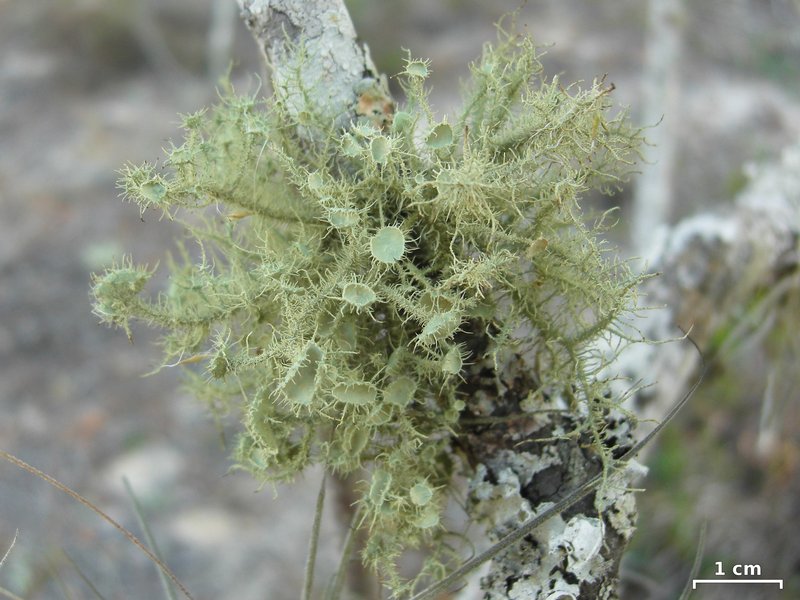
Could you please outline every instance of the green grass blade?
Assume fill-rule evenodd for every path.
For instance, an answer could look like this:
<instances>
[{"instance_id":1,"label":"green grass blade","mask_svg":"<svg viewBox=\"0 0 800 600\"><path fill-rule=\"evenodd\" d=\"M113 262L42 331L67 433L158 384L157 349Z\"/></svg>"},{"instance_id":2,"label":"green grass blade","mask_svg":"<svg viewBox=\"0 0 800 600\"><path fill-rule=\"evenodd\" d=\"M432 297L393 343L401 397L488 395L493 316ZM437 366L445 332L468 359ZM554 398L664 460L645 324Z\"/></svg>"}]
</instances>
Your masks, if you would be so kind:
<instances>
[{"instance_id":1,"label":"green grass blade","mask_svg":"<svg viewBox=\"0 0 800 600\"><path fill-rule=\"evenodd\" d=\"M66 551L62 550L63 553L67 560L72 566L75 570L83 582L87 585L94 595L98 600L107 600L99 591L96 587L88 577L82 570L77 563Z\"/></svg>"},{"instance_id":2,"label":"green grass blade","mask_svg":"<svg viewBox=\"0 0 800 600\"><path fill-rule=\"evenodd\" d=\"M688 600L692 589L692 581L696 578L700 568L705 548L707 525L708 524L704 522L700 532L700 536L696 553L690 574L689 575L687 582L678 600Z\"/></svg>"},{"instance_id":3,"label":"green grass blade","mask_svg":"<svg viewBox=\"0 0 800 600\"><path fill-rule=\"evenodd\" d=\"M326 489L326 475L324 472L316 502L315 512L304 575L304 584L302 600L311 600L312 594L315 563L318 549L318 543Z\"/></svg>"},{"instance_id":4,"label":"green grass blade","mask_svg":"<svg viewBox=\"0 0 800 600\"><path fill-rule=\"evenodd\" d=\"M356 533L361 519L363 510L360 504L354 514L346 535L341 556L339 565L333 581L326 596L326 600L340 600L344 586L348 566L355 548L355 544L357 537Z\"/></svg>"},{"instance_id":5,"label":"green grass blade","mask_svg":"<svg viewBox=\"0 0 800 600\"><path fill-rule=\"evenodd\" d=\"M142 508L136 497L128 479L123 476L123 483L133 506L138 521L144 535L145 541L159 559L163 560L151 530L144 516ZM158 573L165 596L168 600L177 600L173 589L167 577L161 569L156 569Z\"/></svg>"}]
</instances>

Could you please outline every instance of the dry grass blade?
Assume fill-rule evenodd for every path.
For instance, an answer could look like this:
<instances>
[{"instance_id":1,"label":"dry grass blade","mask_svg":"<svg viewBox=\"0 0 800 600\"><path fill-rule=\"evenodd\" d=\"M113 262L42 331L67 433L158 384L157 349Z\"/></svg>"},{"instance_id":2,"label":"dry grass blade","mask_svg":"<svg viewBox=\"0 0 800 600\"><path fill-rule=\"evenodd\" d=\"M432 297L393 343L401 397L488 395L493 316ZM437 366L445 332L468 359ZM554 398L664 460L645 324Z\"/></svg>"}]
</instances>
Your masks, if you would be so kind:
<instances>
[{"instance_id":1,"label":"dry grass blade","mask_svg":"<svg viewBox=\"0 0 800 600\"><path fill-rule=\"evenodd\" d=\"M38 477L57 489L68 495L91 510L115 528L139 549L171 579L188 600L194 600L193 597L169 567L152 552L133 534L87 499L55 479L4 450L0 450L0 457L20 468Z\"/></svg>"},{"instance_id":2,"label":"dry grass blade","mask_svg":"<svg viewBox=\"0 0 800 600\"><path fill-rule=\"evenodd\" d=\"M0 561L0 569L3 566L10 554L16 543L19 532L19 530L17 529L10 545Z\"/></svg>"},{"instance_id":3,"label":"dry grass blade","mask_svg":"<svg viewBox=\"0 0 800 600\"><path fill-rule=\"evenodd\" d=\"M24 600L24 599L10 591L2 587L0 587L0 596L1 596L10 600Z\"/></svg>"}]
</instances>

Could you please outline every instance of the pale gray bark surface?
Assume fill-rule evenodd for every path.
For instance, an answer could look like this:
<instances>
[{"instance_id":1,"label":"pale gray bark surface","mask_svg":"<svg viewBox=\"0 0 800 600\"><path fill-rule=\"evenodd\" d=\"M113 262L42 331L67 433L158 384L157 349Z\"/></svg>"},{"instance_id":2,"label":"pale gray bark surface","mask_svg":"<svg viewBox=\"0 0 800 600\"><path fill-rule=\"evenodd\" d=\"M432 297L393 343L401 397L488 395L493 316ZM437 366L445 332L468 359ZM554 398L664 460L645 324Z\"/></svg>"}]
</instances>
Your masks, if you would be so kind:
<instances>
[{"instance_id":1,"label":"pale gray bark surface","mask_svg":"<svg viewBox=\"0 0 800 600\"><path fill-rule=\"evenodd\" d=\"M467 385L483 384L473 393L493 407L491 415L511 419L494 426L466 428L462 436L475 460L475 474L470 483L470 518L488 524L490 541L494 541L512 532L600 473L603 466L590 435L563 437L577 428L584 415L562 412L527 414L520 408L526 395L538 386L529 376L535 369L520 356L513 356L500 365L496 380L489 362L473 365L466 377ZM632 484L639 475L638 465L632 462L629 469L613 474L600 491L591 493L494 558L488 573L480 581L483 597L493 600L522 598L555 600L561 598L592 599L617 597L619 561L634 531L636 512ZM619 456L632 445L628 423L622 416L607 425L619 446L614 455ZM551 399L547 408L559 409L567 406L558 399Z\"/></svg>"},{"instance_id":2,"label":"pale gray bark surface","mask_svg":"<svg viewBox=\"0 0 800 600\"><path fill-rule=\"evenodd\" d=\"M639 121L646 127L652 127L647 131L649 164L643 165L641 175L637 178L634 190L631 236L634 249L637 253L647 252L656 235L668 222L674 199L674 188L673 181L678 143L677 132L679 113L675 108L679 105L680 85L679 68L682 51L684 22L686 15L682 0L649 0L644 64L642 77L643 111Z\"/></svg>"},{"instance_id":3,"label":"pale gray bark surface","mask_svg":"<svg viewBox=\"0 0 800 600\"><path fill-rule=\"evenodd\" d=\"M710 339L722 326L747 327L745 307L761 294L765 298L759 318L766 321L772 311L779 310L782 295L798 287L798 240L800 236L800 145L785 149L780 163L751 169L751 183L738 197L734 206L723 212L701 214L687 219L675 226L652 253L650 270L661 274L644 285L642 303L657 309L644 312L645 318L638 324L644 335L651 340L663 340L681 336L681 329L688 332L703 352L708 348ZM620 358L619 368L633 379L644 378L656 384L636 395L634 407L642 416L656 418L681 395L691 377L699 371L700 357L684 344L671 343L662 345L632 345Z\"/></svg>"},{"instance_id":4,"label":"pale gray bark surface","mask_svg":"<svg viewBox=\"0 0 800 600\"><path fill-rule=\"evenodd\" d=\"M347 10L340 0L239 0L243 18L253 34L270 68L273 86L279 92L293 114L298 115L311 104L316 107L318 120L346 126L355 115L355 108L359 94L378 78L367 48L356 41L356 33Z\"/></svg>"}]
</instances>

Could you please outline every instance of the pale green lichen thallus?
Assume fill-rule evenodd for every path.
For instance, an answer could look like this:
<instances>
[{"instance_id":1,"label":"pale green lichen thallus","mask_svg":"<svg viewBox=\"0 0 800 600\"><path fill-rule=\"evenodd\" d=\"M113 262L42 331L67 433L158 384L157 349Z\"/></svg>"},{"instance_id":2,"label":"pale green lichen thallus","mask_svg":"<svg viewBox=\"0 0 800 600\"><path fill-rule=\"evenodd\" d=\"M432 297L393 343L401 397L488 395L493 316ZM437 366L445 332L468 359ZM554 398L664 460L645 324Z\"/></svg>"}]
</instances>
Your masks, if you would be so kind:
<instances>
[{"instance_id":1,"label":"pale green lichen thallus","mask_svg":"<svg viewBox=\"0 0 800 600\"><path fill-rule=\"evenodd\" d=\"M471 336L487 337L490 356L524 352L536 354L543 388L575 394L575 381L596 385L589 347L630 309L636 281L625 266L606 259L594 228L585 222L577 202L586 190L614 188L630 169L641 137L620 112L612 113L609 89L599 82L582 89L543 79L535 45L526 37L502 33L498 45L487 46L472 70L460 112L451 120L438 119L426 100L430 63L409 58L400 77L408 100L377 126L367 115L345 132L317 122L322 141L312 145L297 132L309 129L308 111L300 129L278 97L262 100L227 93L216 107L183 117L184 141L167 149L165 167L148 164L125 167L121 183L126 198L185 222L192 243L167 262L169 281L162 291L149 290L150 270L127 261L94 278L95 312L102 320L130 331L129 321L138 319L163 330L164 364L187 362L186 379L194 394L218 410L239 406L244 419L235 454L237 463L262 481L288 481L313 462L345 475L366 467L360 502L368 540L363 556L396 591L407 589L394 568L400 552L415 547L433 548L422 574L439 575L448 559L441 516L455 467L452 450L460 412L471 399L460 391L469 365L482 358L472 354Z\"/></svg>"}]
</instances>

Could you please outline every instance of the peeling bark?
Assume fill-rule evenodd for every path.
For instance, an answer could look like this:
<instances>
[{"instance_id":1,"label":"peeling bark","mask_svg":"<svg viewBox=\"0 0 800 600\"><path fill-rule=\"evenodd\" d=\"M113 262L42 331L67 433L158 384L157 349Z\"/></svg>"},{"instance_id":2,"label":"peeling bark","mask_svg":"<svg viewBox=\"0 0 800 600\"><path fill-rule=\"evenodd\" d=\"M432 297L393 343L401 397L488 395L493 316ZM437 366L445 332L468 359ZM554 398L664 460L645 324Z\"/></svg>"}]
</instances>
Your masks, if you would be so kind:
<instances>
[{"instance_id":1,"label":"peeling bark","mask_svg":"<svg viewBox=\"0 0 800 600\"><path fill-rule=\"evenodd\" d=\"M471 366L466 385L482 382L472 393L473 405L491 406L491 417L504 419L493 425L466 426L461 441L472 461L475 474L471 480L469 513L473 520L486 523L491 541L495 541L517 529L602 471L603 463L588 432L577 437L562 437L578 428L580 416L563 410L566 405L557 399L550 399L545 409L552 408L551 412L526 413L521 407L527 394L539 385L529 377L534 370L522 356L513 356L501 364L495 379L491 361L479 362ZM503 599L616 598L618 564L634 530L636 512L631 481L639 474L632 468L612 476L601 491L593 492L494 558L490 572L480 580L485 599ZM608 425L618 433L609 440L616 445L614 455L619 457L632 447L632 437L623 417Z\"/></svg>"}]
</instances>

